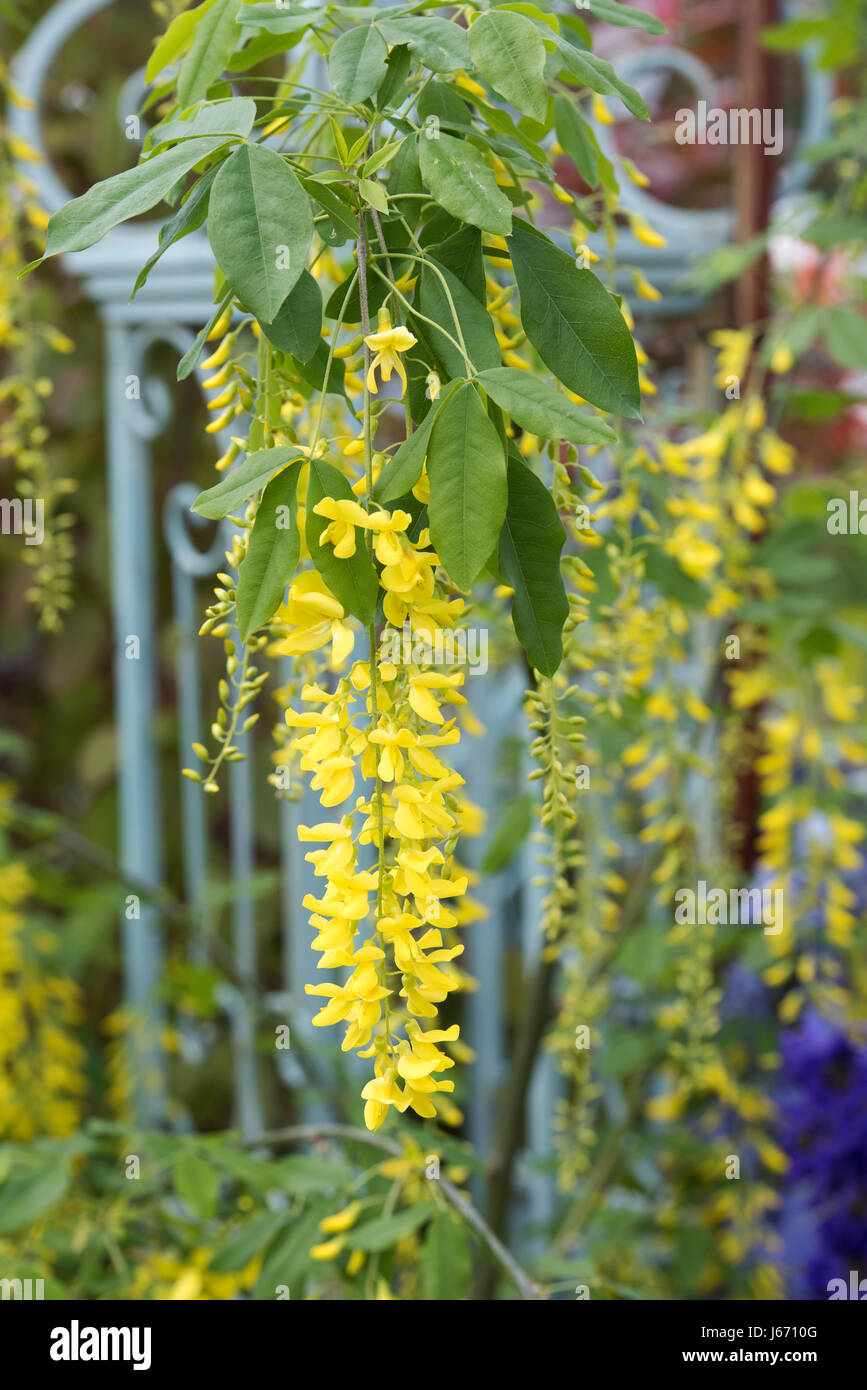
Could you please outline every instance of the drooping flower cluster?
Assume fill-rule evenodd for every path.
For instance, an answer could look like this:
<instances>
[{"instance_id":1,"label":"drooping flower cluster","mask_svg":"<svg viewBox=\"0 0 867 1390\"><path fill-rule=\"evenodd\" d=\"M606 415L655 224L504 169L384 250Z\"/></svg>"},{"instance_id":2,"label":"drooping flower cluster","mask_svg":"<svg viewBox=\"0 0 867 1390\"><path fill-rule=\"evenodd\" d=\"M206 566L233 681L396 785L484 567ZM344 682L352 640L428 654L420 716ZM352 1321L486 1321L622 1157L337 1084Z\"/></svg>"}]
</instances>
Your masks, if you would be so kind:
<instances>
[{"instance_id":1,"label":"drooping flower cluster","mask_svg":"<svg viewBox=\"0 0 867 1390\"><path fill-rule=\"evenodd\" d=\"M322 970L350 970L347 980L307 986L308 992L327 1000L314 1019L315 1025L346 1024L342 1047L373 1058L375 1077L364 1087L365 1121L372 1130L381 1124L389 1108L455 1121L459 1113L448 1098L454 1083L441 1075L455 1064L438 1044L458 1042L459 1026L435 1027L439 1009L464 978L453 963L464 949L449 937L467 911L459 903L469 884L454 862L454 853L461 826L460 778L441 758L460 739L456 720L442 706L463 704L461 671L444 672L425 661L399 665L377 653L353 663L330 690L314 683L301 689L300 708L286 710L286 721L297 733L291 745L326 811L342 808L341 817L298 829L301 840L316 846L306 855L324 886L321 895L305 897ZM451 626L462 602L436 596L436 559L426 531L413 543L405 536L410 517L401 511L368 513L354 503L325 498L315 509L330 520L321 540L347 556L354 554L356 527L372 532L374 552L381 563L385 616L396 627L407 617L418 633L430 636L440 624ZM280 616L290 633L275 649L293 653L331 644L333 666L341 666L351 654L356 636L341 607L316 571L306 571L294 581Z\"/></svg>"}]
</instances>

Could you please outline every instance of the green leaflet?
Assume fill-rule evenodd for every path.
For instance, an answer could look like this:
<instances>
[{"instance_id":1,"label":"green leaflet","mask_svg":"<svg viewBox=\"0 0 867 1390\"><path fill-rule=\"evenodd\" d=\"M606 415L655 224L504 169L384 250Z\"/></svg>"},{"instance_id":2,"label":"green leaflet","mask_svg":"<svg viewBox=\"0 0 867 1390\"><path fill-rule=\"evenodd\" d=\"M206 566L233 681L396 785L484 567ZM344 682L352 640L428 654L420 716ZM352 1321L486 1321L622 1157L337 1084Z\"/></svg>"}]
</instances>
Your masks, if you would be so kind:
<instances>
[{"instance_id":1,"label":"green leaflet","mask_svg":"<svg viewBox=\"0 0 867 1390\"><path fill-rule=\"evenodd\" d=\"M499 188L481 153L467 141L460 141L441 132L437 138L421 137L419 144L420 169L423 178L435 200L454 217L495 235L508 235L512 226L511 204L508 198Z\"/></svg>"},{"instance_id":2,"label":"green leaflet","mask_svg":"<svg viewBox=\"0 0 867 1390\"><path fill-rule=\"evenodd\" d=\"M234 16L239 8L238 0L216 0L196 26L192 47L181 65L177 85L178 100L182 107L188 107L205 95L210 84L221 74L241 35L241 27Z\"/></svg>"},{"instance_id":3,"label":"green leaflet","mask_svg":"<svg viewBox=\"0 0 867 1390\"><path fill-rule=\"evenodd\" d=\"M237 464L214 486L201 493L192 505L192 511L213 520L223 518L239 508L266 485L276 474L302 456L295 447L281 446L251 453L241 462Z\"/></svg>"},{"instance_id":4,"label":"green leaflet","mask_svg":"<svg viewBox=\"0 0 867 1390\"><path fill-rule=\"evenodd\" d=\"M301 12L284 7L279 8L273 3L261 3L245 5L241 9L239 0L239 9L240 21L244 28L255 28L275 34L288 34L300 31L322 19L326 12L325 8L313 8L305 9Z\"/></svg>"},{"instance_id":5,"label":"green leaflet","mask_svg":"<svg viewBox=\"0 0 867 1390\"><path fill-rule=\"evenodd\" d=\"M345 559L336 557L331 543L320 544L320 536L329 523L327 519L315 514L314 507L325 497L358 501L346 478L324 459L311 459L306 502L306 540L312 560L328 587L345 609L365 624L371 623L375 615L379 584L376 570L366 551L363 537L357 529L355 555Z\"/></svg>"},{"instance_id":6,"label":"green leaflet","mask_svg":"<svg viewBox=\"0 0 867 1390\"><path fill-rule=\"evenodd\" d=\"M508 510L500 539L499 558L504 579L514 590L512 617L515 631L532 667L545 676L552 676L562 660L562 629L570 610L560 570L560 556L566 533L548 489L528 467L512 457L508 461Z\"/></svg>"},{"instance_id":7,"label":"green leaflet","mask_svg":"<svg viewBox=\"0 0 867 1390\"><path fill-rule=\"evenodd\" d=\"M482 252L482 239L479 230L470 226L461 228L431 249L432 257L442 269L449 271L468 288L481 305L486 306L485 267Z\"/></svg>"},{"instance_id":8,"label":"green leaflet","mask_svg":"<svg viewBox=\"0 0 867 1390\"><path fill-rule=\"evenodd\" d=\"M299 469L293 463L269 483L259 504L246 555L239 568L236 595L239 634L242 641L271 618L279 606L287 585L294 574L300 554L300 538L297 521Z\"/></svg>"},{"instance_id":9,"label":"green leaflet","mask_svg":"<svg viewBox=\"0 0 867 1390\"><path fill-rule=\"evenodd\" d=\"M447 332L459 343L458 331L440 275L447 284L470 360L476 370L499 366L501 357L492 320L485 307L475 297L469 289L449 271L428 257L421 274L418 290L419 310ZM434 350L450 377L466 377L467 369L461 351L438 329L424 323L425 331Z\"/></svg>"},{"instance_id":10,"label":"green leaflet","mask_svg":"<svg viewBox=\"0 0 867 1390\"><path fill-rule=\"evenodd\" d=\"M433 1203L418 1203L391 1216L377 1218L364 1224L353 1228L351 1234L351 1248L367 1251L382 1251L395 1244L399 1239L423 1224L437 1209Z\"/></svg>"},{"instance_id":11,"label":"green leaflet","mask_svg":"<svg viewBox=\"0 0 867 1390\"><path fill-rule=\"evenodd\" d=\"M838 363L846 368L857 369L867 366L867 331L863 317L851 309L837 305L828 311L825 333L826 343L831 354Z\"/></svg>"},{"instance_id":12,"label":"green leaflet","mask_svg":"<svg viewBox=\"0 0 867 1390\"><path fill-rule=\"evenodd\" d=\"M548 98L543 76L545 52L541 36L531 20L520 14L496 8L483 13L472 25L469 31L469 52L474 63L491 87L524 114L539 122L545 120Z\"/></svg>"},{"instance_id":13,"label":"green leaflet","mask_svg":"<svg viewBox=\"0 0 867 1390\"><path fill-rule=\"evenodd\" d=\"M643 120L650 120L646 105L638 92L631 86L620 79L610 63L587 50L579 49L558 35L552 35L567 69L576 80L599 95L616 95L631 113Z\"/></svg>"},{"instance_id":14,"label":"green leaflet","mask_svg":"<svg viewBox=\"0 0 867 1390\"><path fill-rule=\"evenodd\" d=\"M185 113L186 118L174 117L162 122L151 130L149 137L149 148L156 149L162 145L185 139L197 138L215 134L245 138L252 130L256 117L256 103L250 98L232 98L209 103L193 110L191 115Z\"/></svg>"},{"instance_id":15,"label":"green leaflet","mask_svg":"<svg viewBox=\"0 0 867 1390\"><path fill-rule=\"evenodd\" d=\"M443 73L469 67L466 31L454 22L434 16L408 15L393 19L381 19L376 25L390 44L407 44L414 55L434 73Z\"/></svg>"},{"instance_id":16,"label":"green leaflet","mask_svg":"<svg viewBox=\"0 0 867 1390\"><path fill-rule=\"evenodd\" d=\"M610 23L621 27L638 28L645 30L648 34L658 35L666 32L666 26L656 17L644 11L619 2L619 0L593 0L593 14Z\"/></svg>"},{"instance_id":17,"label":"green leaflet","mask_svg":"<svg viewBox=\"0 0 867 1390\"><path fill-rule=\"evenodd\" d=\"M435 420L428 448L428 472L430 483L429 519L433 545L452 581L462 590L467 591L494 550L506 512L507 494L505 458L500 438L475 389L468 384L461 387L446 403Z\"/></svg>"},{"instance_id":18,"label":"green leaflet","mask_svg":"<svg viewBox=\"0 0 867 1390\"><path fill-rule=\"evenodd\" d=\"M616 301L591 271L577 268L571 257L522 221L516 220L509 242L520 298L521 321L528 337L548 367L565 386L601 409L630 418L640 418L640 400L637 363L633 341Z\"/></svg>"},{"instance_id":19,"label":"green leaflet","mask_svg":"<svg viewBox=\"0 0 867 1390\"><path fill-rule=\"evenodd\" d=\"M0 1234L5 1235L30 1225L64 1195L69 1183L69 1173L65 1164L54 1161L50 1165L18 1173L5 1179L0 1186Z\"/></svg>"},{"instance_id":20,"label":"green leaflet","mask_svg":"<svg viewBox=\"0 0 867 1390\"><path fill-rule=\"evenodd\" d=\"M264 1251L293 1218L286 1212L272 1212L268 1211L248 1219L235 1230L230 1231L218 1245L211 1258L208 1268L215 1273L229 1273L243 1269L259 1254Z\"/></svg>"},{"instance_id":21,"label":"green leaflet","mask_svg":"<svg viewBox=\"0 0 867 1390\"><path fill-rule=\"evenodd\" d=\"M184 142L170 150L154 155L134 168L95 184L81 197L71 200L51 217L47 230L45 258L61 253L82 250L96 243L115 226L152 208L162 200L182 177L198 163L224 146L227 139L220 134Z\"/></svg>"},{"instance_id":22,"label":"green leaflet","mask_svg":"<svg viewBox=\"0 0 867 1390\"><path fill-rule=\"evenodd\" d=\"M487 394L523 428L544 438L565 439L577 444L602 444L616 441L616 433L598 418L582 411L564 395L554 390L528 372L516 368L500 367L479 373L477 381Z\"/></svg>"},{"instance_id":23,"label":"green leaflet","mask_svg":"<svg viewBox=\"0 0 867 1390\"><path fill-rule=\"evenodd\" d=\"M328 61L329 76L334 89L343 100L352 105L358 104L374 94L386 75L387 44L374 24L350 29L341 34L331 48Z\"/></svg>"},{"instance_id":24,"label":"green leaflet","mask_svg":"<svg viewBox=\"0 0 867 1390\"><path fill-rule=\"evenodd\" d=\"M262 329L269 341L280 350L289 353L304 364L312 358L320 344L323 315L322 293L319 284L306 268L281 307L274 321L262 324Z\"/></svg>"},{"instance_id":25,"label":"green leaflet","mask_svg":"<svg viewBox=\"0 0 867 1390\"><path fill-rule=\"evenodd\" d=\"M145 70L145 79L148 84L166 67L174 62L186 49L192 40L196 28L209 9L213 6L216 0L206 0L194 9L183 12L175 17L157 43L147 63Z\"/></svg>"},{"instance_id":26,"label":"green leaflet","mask_svg":"<svg viewBox=\"0 0 867 1390\"><path fill-rule=\"evenodd\" d=\"M471 1255L466 1227L459 1217L448 1211L440 1211L432 1220L426 1234L419 1261L423 1289L426 1299L434 1301L461 1300L466 1298L472 1269Z\"/></svg>"},{"instance_id":27,"label":"green leaflet","mask_svg":"<svg viewBox=\"0 0 867 1390\"><path fill-rule=\"evenodd\" d=\"M599 182L599 153L595 136L585 119L570 99L558 94L554 99L555 127L558 140L564 151L572 161L581 176L591 189L595 189Z\"/></svg>"},{"instance_id":28,"label":"green leaflet","mask_svg":"<svg viewBox=\"0 0 867 1390\"><path fill-rule=\"evenodd\" d=\"M211 192L208 229L211 245L220 268L246 308L261 322L273 322L281 305L304 271L313 235L313 220L309 200L297 178L277 152L260 145L243 145L222 165Z\"/></svg>"},{"instance_id":29,"label":"green leaflet","mask_svg":"<svg viewBox=\"0 0 867 1390\"><path fill-rule=\"evenodd\" d=\"M131 301L146 281L152 269L166 251L175 243L201 226L207 215L210 190L219 168L213 168L203 175L192 188L186 199L170 219L160 230L158 247L139 272L130 299Z\"/></svg>"},{"instance_id":30,"label":"green leaflet","mask_svg":"<svg viewBox=\"0 0 867 1390\"><path fill-rule=\"evenodd\" d=\"M457 387L454 383L439 403L432 406L417 429L403 442L382 470L373 489L374 500L382 503L394 501L410 492L421 476L430 436L436 417Z\"/></svg>"},{"instance_id":31,"label":"green leaflet","mask_svg":"<svg viewBox=\"0 0 867 1390\"><path fill-rule=\"evenodd\" d=\"M210 320L202 328L179 362L177 370L177 380L181 381L186 379L198 364L211 333L231 302L233 292L229 290L217 306Z\"/></svg>"},{"instance_id":32,"label":"green leaflet","mask_svg":"<svg viewBox=\"0 0 867 1390\"><path fill-rule=\"evenodd\" d=\"M193 1152L182 1155L174 1164L174 1184L177 1194L201 1220L210 1220L216 1211L219 1188L219 1181L215 1170L212 1165L199 1155Z\"/></svg>"}]
</instances>

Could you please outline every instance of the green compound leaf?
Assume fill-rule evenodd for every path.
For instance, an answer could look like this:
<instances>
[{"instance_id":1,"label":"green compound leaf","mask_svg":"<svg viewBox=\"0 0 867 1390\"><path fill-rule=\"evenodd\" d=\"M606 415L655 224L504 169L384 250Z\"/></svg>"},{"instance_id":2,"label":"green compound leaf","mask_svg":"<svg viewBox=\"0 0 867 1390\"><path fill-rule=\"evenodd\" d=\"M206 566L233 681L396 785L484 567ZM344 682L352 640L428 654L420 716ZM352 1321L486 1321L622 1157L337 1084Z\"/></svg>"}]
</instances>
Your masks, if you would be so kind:
<instances>
[{"instance_id":1,"label":"green compound leaf","mask_svg":"<svg viewBox=\"0 0 867 1390\"><path fill-rule=\"evenodd\" d=\"M501 440L474 387L465 384L445 403L434 424L428 450L428 473L430 480L429 517L432 543L452 581L466 592L495 549L506 512L507 496L505 457Z\"/></svg>"},{"instance_id":2,"label":"green compound leaf","mask_svg":"<svg viewBox=\"0 0 867 1390\"><path fill-rule=\"evenodd\" d=\"M562 629L570 610L560 570L560 554L566 538L566 531L559 517L551 494L538 477L524 464L510 457L508 464L508 509L499 544L499 560L504 579L514 590L512 617L515 631L531 665L543 675L552 677L562 660Z\"/></svg>"},{"instance_id":3,"label":"green compound leaf","mask_svg":"<svg viewBox=\"0 0 867 1390\"><path fill-rule=\"evenodd\" d=\"M277 152L260 145L243 145L222 166L212 188L208 224L209 240L221 270L245 307L261 322L271 323L304 270L313 237L313 218L309 200L298 179Z\"/></svg>"},{"instance_id":4,"label":"green compound leaf","mask_svg":"<svg viewBox=\"0 0 867 1390\"><path fill-rule=\"evenodd\" d=\"M637 363L633 341L617 303L591 271L577 268L571 257L525 223L516 220L509 244L520 295L521 320L529 339L551 371L567 387L598 408L631 418L640 418L640 398Z\"/></svg>"}]
</instances>

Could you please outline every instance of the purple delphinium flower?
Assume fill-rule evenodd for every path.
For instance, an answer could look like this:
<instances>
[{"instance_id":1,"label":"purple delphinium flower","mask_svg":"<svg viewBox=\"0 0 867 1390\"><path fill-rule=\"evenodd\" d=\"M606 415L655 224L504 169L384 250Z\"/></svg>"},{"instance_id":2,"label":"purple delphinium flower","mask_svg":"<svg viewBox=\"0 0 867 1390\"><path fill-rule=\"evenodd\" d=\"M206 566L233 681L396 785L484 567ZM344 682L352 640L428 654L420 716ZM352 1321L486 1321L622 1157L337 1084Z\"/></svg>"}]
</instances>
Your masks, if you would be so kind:
<instances>
[{"instance_id":1,"label":"purple delphinium flower","mask_svg":"<svg viewBox=\"0 0 867 1390\"><path fill-rule=\"evenodd\" d=\"M784 1266L790 1298L828 1299L828 1282L833 1279L849 1280L849 1272L856 1269L860 1278L867 1277L867 1046L858 1044L827 1020L814 1013L807 1013L797 1028L786 1030L782 1037L781 1087L779 1097L781 1146L790 1158L779 1225L785 1246Z\"/></svg>"}]
</instances>

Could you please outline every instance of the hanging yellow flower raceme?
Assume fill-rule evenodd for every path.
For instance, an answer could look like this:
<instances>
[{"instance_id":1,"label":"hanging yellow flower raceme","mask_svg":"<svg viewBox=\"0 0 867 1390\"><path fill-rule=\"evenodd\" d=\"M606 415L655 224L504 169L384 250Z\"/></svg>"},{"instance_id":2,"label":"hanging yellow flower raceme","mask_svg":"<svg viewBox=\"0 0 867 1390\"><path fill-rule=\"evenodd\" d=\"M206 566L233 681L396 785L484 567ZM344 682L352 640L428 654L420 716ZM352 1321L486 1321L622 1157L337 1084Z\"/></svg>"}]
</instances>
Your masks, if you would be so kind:
<instances>
[{"instance_id":1,"label":"hanging yellow flower raceme","mask_svg":"<svg viewBox=\"0 0 867 1390\"><path fill-rule=\"evenodd\" d=\"M438 1008L464 981L454 962L464 949L447 938L468 910L459 904L469 885L453 859L463 816L457 794L464 781L441 760L439 751L459 741L459 730L443 704L462 705L463 671L440 671L412 650L412 660L405 665L384 649L344 671L332 692L310 683L300 691L300 709L287 709L286 721L297 733L290 746L325 808L340 817L299 828L299 838L312 846L306 857L324 883L322 894L305 896L321 970L350 971L345 981L306 986L324 1001L314 1025L345 1024L342 1050L356 1049L374 1060L374 1078L363 1087L366 1126L376 1130L391 1107L454 1123L460 1114L448 1097L454 1082L440 1075L455 1064L439 1044L458 1042L459 1026L436 1027ZM407 536L410 514L397 510L368 512L352 500L325 498L313 509L329 521L320 541L345 558L355 553L357 527L370 534L373 552L382 566L386 619L399 627L408 618L415 633L429 638L440 625L451 627L463 604L437 594L436 559L426 531L413 543ZM296 652L332 643L333 665L343 670L354 639L341 607L314 570L295 579L279 616L291 631L273 650ZM327 1259L338 1253L339 1237L320 1246L317 1258ZM359 854L372 845L377 864L362 868Z\"/></svg>"}]
</instances>

